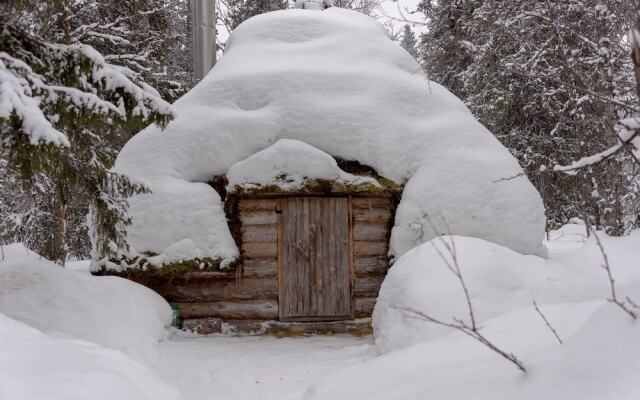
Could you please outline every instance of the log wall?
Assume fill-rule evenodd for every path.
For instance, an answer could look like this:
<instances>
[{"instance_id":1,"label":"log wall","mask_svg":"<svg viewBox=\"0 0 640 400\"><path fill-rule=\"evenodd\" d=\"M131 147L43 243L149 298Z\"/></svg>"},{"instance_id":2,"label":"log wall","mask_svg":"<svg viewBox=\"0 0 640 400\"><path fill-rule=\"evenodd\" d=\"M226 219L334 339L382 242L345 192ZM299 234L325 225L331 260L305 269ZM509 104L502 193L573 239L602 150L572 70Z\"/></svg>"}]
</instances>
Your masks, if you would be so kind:
<instances>
[{"instance_id":1,"label":"log wall","mask_svg":"<svg viewBox=\"0 0 640 400\"><path fill-rule=\"evenodd\" d=\"M278 276L278 199L272 198L239 199L237 207L239 225L238 244L241 250L241 264L236 271L208 271L189 273L182 277L152 287L170 301L179 304L181 317L187 319L215 318L225 320L275 320L279 319L278 300L279 291ZM380 287L389 267L387 254L393 211L391 199L382 197L353 197L351 201L353 241L352 245L353 265L354 318L363 318L371 316Z\"/></svg>"},{"instance_id":2,"label":"log wall","mask_svg":"<svg viewBox=\"0 0 640 400\"><path fill-rule=\"evenodd\" d=\"M355 284L354 290L355 294L355 318L361 318L371 316L380 287L389 267L388 246L392 223L393 209L391 199L383 197L353 197L352 201L353 227L353 244Z\"/></svg>"}]
</instances>

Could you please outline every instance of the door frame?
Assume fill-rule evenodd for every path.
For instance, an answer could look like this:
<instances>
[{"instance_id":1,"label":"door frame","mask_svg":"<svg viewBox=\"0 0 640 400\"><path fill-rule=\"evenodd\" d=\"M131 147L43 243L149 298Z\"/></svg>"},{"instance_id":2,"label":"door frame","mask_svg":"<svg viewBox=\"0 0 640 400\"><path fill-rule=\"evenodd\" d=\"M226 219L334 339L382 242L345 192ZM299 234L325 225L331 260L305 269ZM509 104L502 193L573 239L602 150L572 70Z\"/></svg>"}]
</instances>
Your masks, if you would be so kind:
<instances>
[{"instance_id":1,"label":"door frame","mask_svg":"<svg viewBox=\"0 0 640 400\"><path fill-rule=\"evenodd\" d=\"M304 322L353 320L355 317L355 280L354 257L353 214L352 199L352 195L327 195L321 196L301 193L292 195L282 196L277 199L276 205L277 227L277 266L278 288L278 306L279 320L285 322ZM323 316L299 317L285 317L283 314L284 307L282 307L281 300L283 296L283 273L284 269L283 258L283 240L284 236L283 213L283 202L290 198L301 198L303 197L345 198L346 198L348 211L348 258L350 294L351 299L350 304L351 306L349 315L332 317Z\"/></svg>"}]
</instances>

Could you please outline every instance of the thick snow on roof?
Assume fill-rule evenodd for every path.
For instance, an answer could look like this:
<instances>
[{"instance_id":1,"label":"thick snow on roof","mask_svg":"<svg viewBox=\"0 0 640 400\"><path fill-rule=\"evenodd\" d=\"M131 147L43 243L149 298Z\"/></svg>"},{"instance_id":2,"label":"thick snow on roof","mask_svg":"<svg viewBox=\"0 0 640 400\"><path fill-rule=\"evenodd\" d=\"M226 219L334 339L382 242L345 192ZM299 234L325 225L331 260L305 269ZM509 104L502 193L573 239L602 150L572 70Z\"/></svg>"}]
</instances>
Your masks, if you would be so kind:
<instances>
[{"instance_id":1,"label":"thick snow on roof","mask_svg":"<svg viewBox=\"0 0 640 400\"><path fill-rule=\"evenodd\" d=\"M213 175L226 174L231 166L285 138L296 139L333 156L372 166L380 175L406 185L398 210L391 240L391 254L397 256L435 235L429 218L437 231L482 238L524 253L543 253L544 210L539 196L526 177L502 181L523 172L513 157L470 113L463 103L441 86L429 81L413 58L389 38L384 28L367 16L334 7L325 11L295 10L279 11L257 16L241 24L231 35L224 57L201 83L174 104L176 119L163 131L152 125L130 140L119 156L114 169L149 183L153 192L130 199L132 221L128 237L134 251L163 254L174 245L196 257L232 259L239 253L228 230L220 196L206 183Z\"/></svg>"},{"instance_id":2,"label":"thick snow on roof","mask_svg":"<svg viewBox=\"0 0 640 400\"><path fill-rule=\"evenodd\" d=\"M287 139L280 139L276 143L264 150L258 152L248 158L233 165L227 173L228 182L228 188L232 190L236 187L247 188L256 188L274 183L286 190L293 190L302 188L309 179L333 180L354 185L365 183L380 187L379 183L373 178L354 175L340 169L335 159L330 155L299 140Z\"/></svg>"}]
</instances>

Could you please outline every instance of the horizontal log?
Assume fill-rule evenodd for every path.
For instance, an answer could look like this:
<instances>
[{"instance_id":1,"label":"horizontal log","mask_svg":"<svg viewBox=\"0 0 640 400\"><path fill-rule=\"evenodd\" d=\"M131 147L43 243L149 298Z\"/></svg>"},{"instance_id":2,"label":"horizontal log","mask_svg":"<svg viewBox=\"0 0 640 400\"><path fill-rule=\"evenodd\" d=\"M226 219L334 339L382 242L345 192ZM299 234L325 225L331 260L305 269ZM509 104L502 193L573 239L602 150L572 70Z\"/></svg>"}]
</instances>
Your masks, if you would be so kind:
<instances>
[{"instance_id":1,"label":"horizontal log","mask_svg":"<svg viewBox=\"0 0 640 400\"><path fill-rule=\"evenodd\" d=\"M277 243L243 243L242 248L242 254L244 258L264 258L275 259L277 256Z\"/></svg>"},{"instance_id":2,"label":"horizontal log","mask_svg":"<svg viewBox=\"0 0 640 400\"><path fill-rule=\"evenodd\" d=\"M274 277L272 278L248 278L221 280L203 279L190 280L176 279L169 283L151 285L151 288L172 302L211 301L269 299L278 299L278 280Z\"/></svg>"},{"instance_id":3,"label":"horizontal log","mask_svg":"<svg viewBox=\"0 0 640 400\"><path fill-rule=\"evenodd\" d=\"M241 199L238 206L240 211L273 211L275 212L277 204L277 199Z\"/></svg>"},{"instance_id":4,"label":"horizontal log","mask_svg":"<svg viewBox=\"0 0 640 400\"><path fill-rule=\"evenodd\" d=\"M384 224L388 223L391 217L391 213L390 210L382 209L353 209L353 216L355 222L363 222L371 224Z\"/></svg>"},{"instance_id":5,"label":"horizontal log","mask_svg":"<svg viewBox=\"0 0 640 400\"><path fill-rule=\"evenodd\" d=\"M242 243L277 243L277 225L272 224L270 225L243 225L241 229L242 235Z\"/></svg>"},{"instance_id":6,"label":"horizontal log","mask_svg":"<svg viewBox=\"0 0 640 400\"><path fill-rule=\"evenodd\" d=\"M369 277L365 278L355 278L355 297L358 298L373 297L377 297L382 283L385 277Z\"/></svg>"},{"instance_id":7,"label":"horizontal log","mask_svg":"<svg viewBox=\"0 0 640 400\"><path fill-rule=\"evenodd\" d=\"M352 197L352 207L355 209L371 209L375 208L390 209L391 207L391 202L389 198L371 197Z\"/></svg>"},{"instance_id":8,"label":"horizontal log","mask_svg":"<svg viewBox=\"0 0 640 400\"><path fill-rule=\"evenodd\" d=\"M250 300L203 302L192 302L178 303L180 316L182 318L193 318L212 317L226 319L278 319L278 301L273 299L266 299L264 300Z\"/></svg>"},{"instance_id":9,"label":"horizontal log","mask_svg":"<svg viewBox=\"0 0 640 400\"><path fill-rule=\"evenodd\" d=\"M277 277L277 261L274 257L269 259L247 259L243 260L242 265L242 277Z\"/></svg>"},{"instance_id":10,"label":"horizontal log","mask_svg":"<svg viewBox=\"0 0 640 400\"><path fill-rule=\"evenodd\" d=\"M198 279L231 279L235 278L236 274L235 268L232 270L211 270L203 271L187 272L184 276L185 280Z\"/></svg>"},{"instance_id":11,"label":"horizontal log","mask_svg":"<svg viewBox=\"0 0 640 400\"><path fill-rule=\"evenodd\" d=\"M377 300L377 297L368 297L358 298L358 296L355 300L355 318L366 318L372 316L373 310Z\"/></svg>"},{"instance_id":12,"label":"horizontal log","mask_svg":"<svg viewBox=\"0 0 640 400\"><path fill-rule=\"evenodd\" d=\"M356 257L382 256L386 256L388 252L388 247L387 242L376 242L356 241L354 244L354 253Z\"/></svg>"},{"instance_id":13,"label":"horizontal log","mask_svg":"<svg viewBox=\"0 0 640 400\"><path fill-rule=\"evenodd\" d=\"M275 211L264 211L242 212L239 213L240 220L243 225L275 225L277 222L277 215Z\"/></svg>"},{"instance_id":14,"label":"horizontal log","mask_svg":"<svg viewBox=\"0 0 640 400\"><path fill-rule=\"evenodd\" d=\"M354 235L354 240L359 241L387 241L389 236L390 230L388 224L371 224L360 222L356 222L353 227Z\"/></svg>"},{"instance_id":15,"label":"horizontal log","mask_svg":"<svg viewBox=\"0 0 640 400\"><path fill-rule=\"evenodd\" d=\"M218 318L198 318L182 319L182 327L183 329L195 332L206 335L207 334L220 333L222 329L222 320Z\"/></svg>"},{"instance_id":16,"label":"horizontal log","mask_svg":"<svg viewBox=\"0 0 640 400\"><path fill-rule=\"evenodd\" d=\"M366 318L365 319L340 321L334 322L290 322L253 320L225 320L226 333L237 334L251 334L270 335L280 337L296 336L313 334L318 333L349 334L357 336L364 336L372 334L372 328L370 319Z\"/></svg>"},{"instance_id":17,"label":"horizontal log","mask_svg":"<svg viewBox=\"0 0 640 400\"><path fill-rule=\"evenodd\" d=\"M354 268L356 277L379 276L385 276L389 268L389 264L387 256L379 256L377 257L360 257L354 259Z\"/></svg>"}]
</instances>

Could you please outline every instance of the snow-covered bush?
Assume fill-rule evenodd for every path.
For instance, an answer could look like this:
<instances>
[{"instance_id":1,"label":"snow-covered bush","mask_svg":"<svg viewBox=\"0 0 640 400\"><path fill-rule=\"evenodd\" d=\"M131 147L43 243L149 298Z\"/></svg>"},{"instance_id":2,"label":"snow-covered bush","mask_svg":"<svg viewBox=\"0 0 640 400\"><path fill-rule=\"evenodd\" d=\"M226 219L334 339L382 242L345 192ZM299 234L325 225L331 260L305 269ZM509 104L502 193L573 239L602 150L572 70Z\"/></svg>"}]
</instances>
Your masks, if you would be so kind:
<instances>
[{"instance_id":1,"label":"snow-covered bush","mask_svg":"<svg viewBox=\"0 0 640 400\"><path fill-rule=\"evenodd\" d=\"M127 357L120 352L105 348L83 341L49 336L33 328L0 313L0 398L8 400L26 399L71 400L177 400L182 399L177 390L167 385L154 375L149 368Z\"/></svg>"},{"instance_id":2,"label":"snow-covered bush","mask_svg":"<svg viewBox=\"0 0 640 400\"><path fill-rule=\"evenodd\" d=\"M125 279L114 277L96 277L62 268L30 251L20 244L1 246L0 263L0 312L10 317L43 331L48 334L85 340L108 348L120 350L139 361L150 362L156 357L157 342L165 336L165 328L171 321L172 312L166 301L150 289Z\"/></svg>"}]
</instances>

